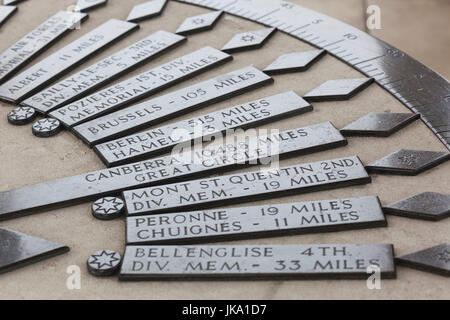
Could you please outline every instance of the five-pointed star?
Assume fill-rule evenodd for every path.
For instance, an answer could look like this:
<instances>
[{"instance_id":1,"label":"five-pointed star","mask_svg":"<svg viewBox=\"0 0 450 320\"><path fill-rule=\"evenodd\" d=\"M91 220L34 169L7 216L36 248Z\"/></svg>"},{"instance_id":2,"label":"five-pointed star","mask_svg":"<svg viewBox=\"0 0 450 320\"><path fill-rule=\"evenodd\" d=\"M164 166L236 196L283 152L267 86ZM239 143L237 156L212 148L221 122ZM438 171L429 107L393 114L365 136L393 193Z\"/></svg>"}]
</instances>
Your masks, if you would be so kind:
<instances>
[{"instance_id":1,"label":"five-pointed star","mask_svg":"<svg viewBox=\"0 0 450 320\"><path fill-rule=\"evenodd\" d=\"M42 132L45 131L50 131L55 129L58 125L57 120L55 119L45 119L36 123L35 128L37 130Z\"/></svg>"},{"instance_id":2,"label":"five-pointed star","mask_svg":"<svg viewBox=\"0 0 450 320\"><path fill-rule=\"evenodd\" d=\"M26 119L32 115L33 113L33 109L29 108L20 107L15 110L12 111L11 114L12 117L18 120L21 119Z\"/></svg>"},{"instance_id":3,"label":"five-pointed star","mask_svg":"<svg viewBox=\"0 0 450 320\"><path fill-rule=\"evenodd\" d=\"M91 265L96 264L98 269L103 269L106 267L113 267L118 263L114 263L121 260L117 257L115 252L109 252L105 250L104 250L99 253L100 254L95 254L91 256L91 258L89 262Z\"/></svg>"},{"instance_id":4,"label":"five-pointed star","mask_svg":"<svg viewBox=\"0 0 450 320\"><path fill-rule=\"evenodd\" d=\"M118 201L114 198L102 198L101 201L94 203L94 208L96 212L100 211L104 213L104 214L108 214L110 212L114 212L119 211L122 204L122 203Z\"/></svg>"},{"instance_id":5,"label":"five-pointed star","mask_svg":"<svg viewBox=\"0 0 450 320\"><path fill-rule=\"evenodd\" d=\"M449 263L450 261L450 252L446 250L442 251L444 252L438 254L439 260L445 261L445 263Z\"/></svg>"}]
</instances>

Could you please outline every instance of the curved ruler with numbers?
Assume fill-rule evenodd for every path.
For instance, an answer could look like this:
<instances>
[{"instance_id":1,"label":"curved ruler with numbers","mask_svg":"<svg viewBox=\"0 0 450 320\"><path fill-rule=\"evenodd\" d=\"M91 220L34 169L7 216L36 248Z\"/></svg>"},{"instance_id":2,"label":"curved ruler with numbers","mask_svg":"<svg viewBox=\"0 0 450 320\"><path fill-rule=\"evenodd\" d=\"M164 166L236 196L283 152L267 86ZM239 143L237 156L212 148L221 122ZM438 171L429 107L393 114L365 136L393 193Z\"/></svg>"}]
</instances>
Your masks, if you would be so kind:
<instances>
[{"instance_id":1,"label":"curved ruler with numbers","mask_svg":"<svg viewBox=\"0 0 450 320\"><path fill-rule=\"evenodd\" d=\"M377 83L388 91L415 113L419 113L426 124L446 146L450 150L450 84L445 78L401 51L382 41L356 28L330 17L294 4L282 1L232 0L176 0L180 2L197 5L219 10L266 25L277 28L286 33L320 48L326 49L329 53L366 75L375 79Z\"/></svg>"}]
</instances>

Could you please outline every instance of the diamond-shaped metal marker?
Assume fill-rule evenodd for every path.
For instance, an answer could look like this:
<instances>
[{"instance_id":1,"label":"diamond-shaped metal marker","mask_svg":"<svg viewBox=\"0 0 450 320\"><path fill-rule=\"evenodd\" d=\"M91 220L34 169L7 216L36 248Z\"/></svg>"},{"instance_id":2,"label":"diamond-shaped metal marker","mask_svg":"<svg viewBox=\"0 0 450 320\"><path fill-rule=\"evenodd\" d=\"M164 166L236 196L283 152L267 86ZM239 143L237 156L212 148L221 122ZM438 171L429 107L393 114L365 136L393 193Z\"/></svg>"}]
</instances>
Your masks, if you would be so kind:
<instances>
[{"instance_id":1,"label":"diamond-shaped metal marker","mask_svg":"<svg viewBox=\"0 0 450 320\"><path fill-rule=\"evenodd\" d=\"M24 1L25 0L4 0L2 1L3 5L14 5Z\"/></svg>"},{"instance_id":2,"label":"diamond-shaped metal marker","mask_svg":"<svg viewBox=\"0 0 450 320\"><path fill-rule=\"evenodd\" d=\"M367 171L371 173L385 173L405 175L415 175L434 167L450 159L450 153L446 152L421 151L413 150L403 150L403 149L389 155L366 166Z\"/></svg>"},{"instance_id":3,"label":"diamond-shaped metal marker","mask_svg":"<svg viewBox=\"0 0 450 320\"><path fill-rule=\"evenodd\" d=\"M132 22L136 22L155 17L161 14L167 4L167 0L154 0L148 1L137 5L133 7L127 18L127 21Z\"/></svg>"},{"instance_id":4,"label":"diamond-shaped metal marker","mask_svg":"<svg viewBox=\"0 0 450 320\"><path fill-rule=\"evenodd\" d=\"M386 137L391 135L416 120L420 118L420 114L404 113L370 113L342 129L341 128L341 133L346 136L375 136Z\"/></svg>"},{"instance_id":5,"label":"diamond-shaped metal marker","mask_svg":"<svg viewBox=\"0 0 450 320\"><path fill-rule=\"evenodd\" d=\"M324 83L318 87L314 89L305 95L304 98L309 101L336 101L347 100L351 98L358 93L370 85L374 80L373 78L359 78L355 79L350 79L330 80Z\"/></svg>"},{"instance_id":6,"label":"diamond-shaped metal marker","mask_svg":"<svg viewBox=\"0 0 450 320\"><path fill-rule=\"evenodd\" d=\"M99 7L104 6L106 5L108 0L78 0L76 6L81 12L95 9Z\"/></svg>"},{"instance_id":7,"label":"diamond-shaped metal marker","mask_svg":"<svg viewBox=\"0 0 450 320\"><path fill-rule=\"evenodd\" d=\"M1 7L0 5L0 26L7 20L17 11L17 7L15 6L2 5Z\"/></svg>"},{"instance_id":8,"label":"diamond-shaped metal marker","mask_svg":"<svg viewBox=\"0 0 450 320\"><path fill-rule=\"evenodd\" d=\"M263 29L241 33L234 36L222 49L222 51L229 53L239 52L242 51L261 48L270 38L276 31L276 28L267 28Z\"/></svg>"},{"instance_id":9,"label":"diamond-shaped metal marker","mask_svg":"<svg viewBox=\"0 0 450 320\"><path fill-rule=\"evenodd\" d=\"M420 270L450 277L450 244L442 244L437 246L413 253L395 258L397 264L406 266Z\"/></svg>"},{"instance_id":10,"label":"diamond-shaped metal marker","mask_svg":"<svg viewBox=\"0 0 450 320\"><path fill-rule=\"evenodd\" d=\"M0 228L0 274L43 260L69 251L69 248L43 239L3 228Z\"/></svg>"},{"instance_id":11,"label":"diamond-shaped metal marker","mask_svg":"<svg viewBox=\"0 0 450 320\"><path fill-rule=\"evenodd\" d=\"M450 195L431 192L425 192L402 200L389 205L383 208L383 211L387 214L412 218L437 221L444 219L450 216Z\"/></svg>"},{"instance_id":12,"label":"diamond-shaped metal marker","mask_svg":"<svg viewBox=\"0 0 450 320\"><path fill-rule=\"evenodd\" d=\"M285 54L281 56L263 70L267 74L271 75L295 72L300 72L308 70L315 62L325 55L326 51L324 50L312 50L310 51L300 52L296 52Z\"/></svg>"},{"instance_id":13,"label":"diamond-shaped metal marker","mask_svg":"<svg viewBox=\"0 0 450 320\"><path fill-rule=\"evenodd\" d=\"M216 24L219 20L219 18L223 15L223 11L217 11L208 13L187 18L179 27L176 33L182 35L187 35L195 33L212 29Z\"/></svg>"}]
</instances>

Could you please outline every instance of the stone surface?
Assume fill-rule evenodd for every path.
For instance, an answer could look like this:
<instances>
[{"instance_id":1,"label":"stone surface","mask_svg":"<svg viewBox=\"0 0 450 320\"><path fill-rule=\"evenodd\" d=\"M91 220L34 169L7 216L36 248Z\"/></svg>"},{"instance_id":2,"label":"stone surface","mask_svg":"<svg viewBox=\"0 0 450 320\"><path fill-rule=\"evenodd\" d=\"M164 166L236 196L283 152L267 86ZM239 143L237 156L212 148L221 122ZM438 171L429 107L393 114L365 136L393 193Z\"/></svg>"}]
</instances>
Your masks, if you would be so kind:
<instances>
[{"instance_id":1,"label":"stone surface","mask_svg":"<svg viewBox=\"0 0 450 320\"><path fill-rule=\"evenodd\" d=\"M108 0L78 0L76 5L79 11L87 11L95 9L106 5Z\"/></svg>"},{"instance_id":2,"label":"stone surface","mask_svg":"<svg viewBox=\"0 0 450 320\"><path fill-rule=\"evenodd\" d=\"M187 35L203 31L210 30L214 27L219 20L222 15L223 15L223 11L216 11L214 12L208 13L187 18L183 22L179 27L176 32L178 34Z\"/></svg>"},{"instance_id":3,"label":"stone surface","mask_svg":"<svg viewBox=\"0 0 450 320\"><path fill-rule=\"evenodd\" d=\"M437 221L442 220L450 216L450 195L431 192L426 192L398 201L383 208L384 212L388 214L411 218L429 220Z\"/></svg>"},{"instance_id":4,"label":"stone surface","mask_svg":"<svg viewBox=\"0 0 450 320\"><path fill-rule=\"evenodd\" d=\"M235 106L209 114L175 123L162 127L152 129L94 146L94 150L108 167L120 165L129 162L147 158L164 152L182 143L186 144L193 139L198 144L199 139L206 140L226 131L230 135L232 130L239 128L248 128L274 121L290 116L312 111L312 106L296 94L290 91Z\"/></svg>"},{"instance_id":5,"label":"stone surface","mask_svg":"<svg viewBox=\"0 0 450 320\"><path fill-rule=\"evenodd\" d=\"M370 113L340 130L346 136L377 136L386 137L391 135L416 120L420 118L420 114L406 113Z\"/></svg>"},{"instance_id":6,"label":"stone surface","mask_svg":"<svg viewBox=\"0 0 450 320\"><path fill-rule=\"evenodd\" d=\"M72 131L90 146L135 132L141 129L188 112L252 90L273 82L273 79L256 68L249 66L211 79L167 94L120 110L118 111L73 127Z\"/></svg>"},{"instance_id":7,"label":"stone surface","mask_svg":"<svg viewBox=\"0 0 450 320\"><path fill-rule=\"evenodd\" d=\"M276 28L264 28L266 29L261 29L253 31L241 33L234 36L222 49L224 51L228 53L232 53L261 48L274 34L276 32Z\"/></svg>"},{"instance_id":8,"label":"stone surface","mask_svg":"<svg viewBox=\"0 0 450 320\"><path fill-rule=\"evenodd\" d=\"M37 115L37 113L34 108L28 107L19 107L9 112L7 117L10 124L17 125L25 125L32 122L36 119Z\"/></svg>"},{"instance_id":9,"label":"stone surface","mask_svg":"<svg viewBox=\"0 0 450 320\"><path fill-rule=\"evenodd\" d=\"M0 228L0 274L5 273L48 258L68 252L69 248L46 240L18 232L3 228Z\"/></svg>"},{"instance_id":10,"label":"stone surface","mask_svg":"<svg viewBox=\"0 0 450 320\"><path fill-rule=\"evenodd\" d=\"M1 6L0 7L0 26L4 23L17 11L17 7L13 6L3 5Z\"/></svg>"},{"instance_id":11,"label":"stone surface","mask_svg":"<svg viewBox=\"0 0 450 320\"><path fill-rule=\"evenodd\" d=\"M279 155L286 157L298 154L304 154L346 145L347 141L331 123L324 123L308 127L290 130L277 134L273 134L256 138L245 143L230 143L216 147L206 148L200 152L195 152L188 150L184 153L166 157L153 159L109 169L96 171L68 178L56 180L0 193L0 220L18 217L27 213L36 213L38 209L50 208L84 201L106 195L115 194L123 190L157 184L170 181L187 179L191 176L207 175L219 170L233 169L237 164L270 164L271 160L275 165Z\"/></svg>"},{"instance_id":12,"label":"stone surface","mask_svg":"<svg viewBox=\"0 0 450 320\"><path fill-rule=\"evenodd\" d=\"M94 253L88 258L87 265L89 273L95 276L100 277L106 277L111 276L118 272L122 259L120 254L114 251L110 250L102 250Z\"/></svg>"},{"instance_id":13,"label":"stone surface","mask_svg":"<svg viewBox=\"0 0 450 320\"><path fill-rule=\"evenodd\" d=\"M448 277L450 276L450 244L442 244L437 246L409 254L398 257L395 259L397 264L406 266L424 271L433 273L441 275Z\"/></svg>"},{"instance_id":14,"label":"stone surface","mask_svg":"<svg viewBox=\"0 0 450 320\"><path fill-rule=\"evenodd\" d=\"M111 44L138 28L138 25L114 19L113 18L55 53L42 60L4 84L0 86L0 99L13 103L18 103L27 98L47 85L47 84L82 62L106 46Z\"/></svg>"},{"instance_id":15,"label":"stone surface","mask_svg":"<svg viewBox=\"0 0 450 320\"><path fill-rule=\"evenodd\" d=\"M115 197L104 197L99 199L92 204L92 212L93 216L100 220L112 220L121 216L124 212L125 206L123 200L119 198Z\"/></svg>"},{"instance_id":16,"label":"stone surface","mask_svg":"<svg viewBox=\"0 0 450 320\"><path fill-rule=\"evenodd\" d=\"M388 226L377 197L363 197L358 198L275 204L262 206L243 207L192 212L185 212L135 217L128 217L126 224L127 244L147 244L152 245L156 244L205 243L216 241L227 241L258 238L349 230Z\"/></svg>"},{"instance_id":17,"label":"stone surface","mask_svg":"<svg viewBox=\"0 0 450 320\"><path fill-rule=\"evenodd\" d=\"M272 63L264 69L264 72L270 75L280 74L294 72L302 72L307 70L318 60L325 55L326 51L324 50L310 50L312 51L307 51L288 53L283 55L278 58Z\"/></svg>"},{"instance_id":18,"label":"stone surface","mask_svg":"<svg viewBox=\"0 0 450 320\"><path fill-rule=\"evenodd\" d=\"M21 103L21 105L31 106L41 113L45 114L82 97L128 72L146 63L160 55L176 47L187 39L175 34L163 31L157 31L120 51L116 52L112 55L50 86Z\"/></svg>"},{"instance_id":19,"label":"stone surface","mask_svg":"<svg viewBox=\"0 0 450 320\"><path fill-rule=\"evenodd\" d=\"M65 11L60 11L45 21L14 44L0 54L0 83L6 80L41 52L48 47L64 34L71 30L76 25L87 18L87 15L83 13L73 13ZM36 38L35 33L40 36Z\"/></svg>"},{"instance_id":20,"label":"stone surface","mask_svg":"<svg viewBox=\"0 0 450 320\"><path fill-rule=\"evenodd\" d=\"M207 71L213 68L232 60L231 56L216 49L207 46L171 61L133 77L120 82L67 105L50 113L54 117L58 119L67 127L72 127L100 116L109 113L171 86Z\"/></svg>"},{"instance_id":21,"label":"stone surface","mask_svg":"<svg viewBox=\"0 0 450 320\"><path fill-rule=\"evenodd\" d=\"M441 164L449 160L450 158L450 153L446 152L421 151L415 150L406 150L402 149L389 155L366 166L367 170L372 173L381 173L405 175L416 175Z\"/></svg>"},{"instance_id":22,"label":"stone surface","mask_svg":"<svg viewBox=\"0 0 450 320\"><path fill-rule=\"evenodd\" d=\"M151 0L137 5L133 7L133 8L129 14L127 20L128 21L136 22L155 17L162 13L166 5L168 0Z\"/></svg>"},{"instance_id":23,"label":"stone surface","mask_svg":"<svg viewBox=\"0 0 450 320\"><path fill-rule=\"evenodd\" d=\"M287 280L302 279L367 279L367 268L371 266L378 266L380 270L380 276L384 279L391 279L396 277L392 245L387 244L371 245L313 244L315 245L296 245L280 246L276 245L232 246L127 246L124 257L119 279L128 281L149 280L188 280L192 279L213 280L264 280L283 279Z\"/></svg>"},{"instance_id":24,"label":"stone surface","mask_svg":"<svg viewBox=\"0 0 450 320\"><path fill-rule=\"evenodd\" d=\"M324 83L318 87L307 93L304 98L309 101L332 101L347 100L351 98L358 93L370 85L373 81L373 79L367 78L360 78L356 79L351 79L329 80Z\"/></svg>"},{"instance_id":25,"label":"stone surface","mask_svg":"<svg viewBox=\"0 0 450 320\"><path fill-rule=\"evenodd\" d=\"M127 191L123 192L123 197L125 201L128 215L133 216L155 213L178 212L182 209L187 210L192 209L197 210L227 204L241 203L264 198L264 199L302 193L370 183L371 180L357 156L311 163L299 164L298 165L265 171L255 171L241 174L227 175L214 178L195 180L178 183Z\"/></svg>"},{"instance_id":26,"label":"stone surface","mask_svg":"<svg viewBox=\"0 0 450 320\"><path fill-rule=\"evenodd\" d=\"M62 130L62 126L60 122L58 120L50 118L46 118L41 120L40 120L33 124L32 128L32 132L36 137L45 138L51 137L56 135L57 134Z\"/></svg>"}]
</instances>

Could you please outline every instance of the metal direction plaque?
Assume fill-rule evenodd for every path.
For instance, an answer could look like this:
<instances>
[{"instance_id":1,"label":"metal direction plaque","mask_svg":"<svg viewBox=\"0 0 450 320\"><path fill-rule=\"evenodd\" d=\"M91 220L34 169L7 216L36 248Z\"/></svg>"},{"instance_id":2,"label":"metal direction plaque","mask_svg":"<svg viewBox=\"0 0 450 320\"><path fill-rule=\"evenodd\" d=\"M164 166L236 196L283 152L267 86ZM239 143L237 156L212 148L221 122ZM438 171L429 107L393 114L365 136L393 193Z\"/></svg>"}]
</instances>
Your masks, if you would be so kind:
<instances>
[{"instance_id":1,"label":"metal direction plaque","mask_svg":"<svg viewBox=\"0 0 450 320\"><path fill-rule=\"evenodd\" d=\"M246 239L260 237L302 234L317 232L325 232L387 226L386 220L377 197L357 198L278 204L194 212L162 214L127 218L126 231L126 238L127 244L157 244L196 243L227 240Z\"/></svg>"},{"instance_id":2,"label":"metal direction plaque","mask_svg":"<svg viewBox=\"0 0 450 320\"><path fill-rule=\"evenodd\" d=\"M81 13L76 13L64 11L60 11L51 17L10 47L0 54L0 82L4 81L14 73L16 72L40 52L42 51L61 36L72 29L86 18L87 18L87 14Z\"/></svg>"},{"instance_id":3,"label":"metal direction plaque","mask_svg":"<svg viewBox=\"0 0 450 320\"><path fill-rule=\"evenodd\" d=\"M12 218L28 213L32 210L35 214L37 209L41 209L92 200L96 200L100 197L108 195L115 195L121 191L132 188L143 187L201 176L207 175L219 169L224 170L233 168L241 163L249 162L250 156L254 159L266 159L271 156L287 156L312 152L342 146L347 143L345 138L329 122L309 127L291 130L263 137L255 138L258 143L239 144L233 143L205 149L200 152L186 151L188 158L184 163L184 156L171 156L157 158L109 169L101 170L8 191L0 192L0 220ZM278 151L270 148L278 143ZM253 151L248 150L251 146Z\"/></svg>"},{"instance_id":4,"label":"metal direction plaque","mask_svg":"<svg viewBox=\"0 0 450 320\"><path fill-rule=\"evenodd\" d=\"M81 37L65 47L36 64L7 82L0 86L0 99L9 102L17 103L36 92L63 73L75 67L85 59L94 54L94 53L122 37L138 27L136 24L112 19Z\"/></svg>"},{"instance_id":5,"label":"metal direction plaque","mask_svg":"<svg viewBox=\"0 0 450 320\"><path fill-rule=\"evenodd\" d=\"M231 60L231 56L211 47L206 47L183 56L114 85L69 104L50 113L50 115L56 118L69 127L77 125L110 112L153 94L179 82L215 67Z\"/></svg>"},{"instance_id":6,"label":"metal direction plaque","mask_svg":"<svg viewBox=\"0 0 450 320\"><path fill-rule=\"evenodd\" d=\"M17 11L17 7L14 6L2 5L0 7L0 26L9 19L12 15L14 13Z\"/></svg>"},{"instance_id":7,"label":"metal direction plaque","mask_svg":"<svg viewBox=\"0 0 450 320\"><path fill-rule=\"evenodd\" d=\"M107 4L107 0L78 0L76 6L79 11L86 11L94 9L99 7L104 6Z\"/></svg>"},{"instance_id":8,"label":"metal direction plaque","mask_svg":"<svg viewBox=\"0 0 450 320\"><path fill-rule=\"evenodd\" d=\"M73 101L122 75L127 72L145 63L156 56L174 47L187 39L175 34L163 31L159 31L147 37L112 55L49 87L31 97L23 102L22 105L31 106L40 112L45 114L50 111Z\"/></svg>"},{"instance_id":9,"label":"metal direction plaque","mask_svg":"<svg viewBox=\"0 0 450 320\"><path fill-rule=\"evenodd\" d=\"M168 280L211 279L225 280L234 279L341 279L367 279L369 267L380 269L380 277L387 279L396 277L396 273L393 254L393 246L389 244L315 244L313 245L277 245L217 246L127 246L119 276L119 280Z\"/></svg>"},{"instance_id":10,"label":"metal direction plaque","mask_svg":"<svg viewBox=\"0 0 450 320\"><path fill-rule=\"evenodd\" d=\"M149 157L168 150L178 144L200 138L211 136L232 129L249 127L272 121L295 114L306 112L312 110L312 106L295 93L291 91L260 99L215 112L146 131L94 146L95 151L107 166L116 166L128 162ZM183 134L179 137L175 138L178 133Z\"/></svg>"},{"instance_id":11,"label":"metal direction plaque","mask_svg":"<svg viewBox=\"0 0 450 320\"><path fill-rule=\"evenodd\" d=\"M127 21L138 22L143 20L152 18L158 16L162 13L164 9L167 4L168 0L152 0L137 5L133 7L127 18Z\"/></svg>"},{"instance_id":12,"label":"metal direction plaque","mask_svg":"<svg viewBox=\"0 0 450 320\"><path fill-rule=\"evenodd\" d=\"M200 107L220 101L235 95L240 94L269 83L273 83L273 79L256 68L250 66L179 90L124 109L97 119L84 123L73 128L74 132L90 146L134 132L167 119Z\"/></svg>"},{"instance_id":13,"label":"metal direction plaque","mask_svg":"<svg viewBox=\"0 0 450 320\"><path fill-rule=\"evenodd\" d=\"M135 190L127 191L123 193L127 208L128 215L142 215L148 213L170 212L193 208L204 208L227 204L252 201L256 199L266 199L277 196L331 189L339 187L370 183L371 179L365 170L363 165L357 156L349 157L284 167L266 172L258 171L190 181Z\"/></svg>"}]
</instances>

